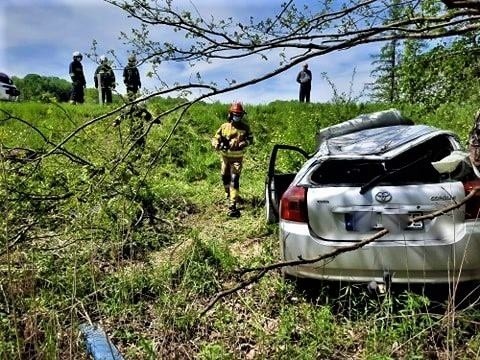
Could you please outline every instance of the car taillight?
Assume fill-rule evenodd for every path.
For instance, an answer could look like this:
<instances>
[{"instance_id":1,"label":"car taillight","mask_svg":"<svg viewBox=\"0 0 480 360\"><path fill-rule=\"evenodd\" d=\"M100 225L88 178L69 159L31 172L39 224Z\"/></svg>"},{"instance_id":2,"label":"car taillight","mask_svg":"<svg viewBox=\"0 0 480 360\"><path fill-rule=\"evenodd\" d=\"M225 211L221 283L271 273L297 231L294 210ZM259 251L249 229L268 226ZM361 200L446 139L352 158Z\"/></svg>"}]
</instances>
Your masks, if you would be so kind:
<instances>
[{"instance_id":1,"label":"car taillight","mask_svg":"<svg viewBox=\"0 0 480 360\"><path fill-rule=\"evenodd\" d=\"M286 190L281 199L280 206L280 218L284 220L306 223L308 223L308 217L306 197L307 193L307 188L303 187L295 186L291 186Z\"/></svg>"},{"instance_id":2,"label":"car taillight","mask_svg":"<svg viewBox=\"0 0 480 360\"><path fill-rule=\"evenodd\" d=\"M466 194L477 188L477 193L470 199L466 202L465 207L465 219L476 219L479 217L480 205L480 180L471 180L473 181L468 181L464 183L464 187Z\"/></svg>"}]
</instances>

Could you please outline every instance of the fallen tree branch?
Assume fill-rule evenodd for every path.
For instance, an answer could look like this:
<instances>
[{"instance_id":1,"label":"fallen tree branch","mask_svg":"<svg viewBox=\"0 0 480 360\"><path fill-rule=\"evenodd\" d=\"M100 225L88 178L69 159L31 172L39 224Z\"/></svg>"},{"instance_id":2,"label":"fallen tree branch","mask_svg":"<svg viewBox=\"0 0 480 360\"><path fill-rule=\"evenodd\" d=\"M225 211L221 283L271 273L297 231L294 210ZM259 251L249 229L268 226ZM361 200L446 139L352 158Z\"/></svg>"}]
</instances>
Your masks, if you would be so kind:
<instances>
[{"instance_id":1,"label":"fallen tree branch","mask_svg":"<svg viewBox=\"0 0 480 360\"><path fill-rule=\"evenodd\" d=\"M5 244L5 248L1 250L0 251L0 256L2 256L6 254L16 245L20 242L25 240L26 239L26 235L31 228L38 223L34 221L33 221L21 227L16 234L9 238L7 240Z\"/></svg>"},{"instance_id":2,"label":"fallen tree branch","mask_svg":"<svg viewBox=\"0 0 480 360\"><path fill-rule=\"evenodd\" d=\"M210 301L200 314L200 317L210 310L220 299L241 289L246 287L251 284L260 280L269 270L265 269L248 279L241 282L234 287L217 293L215 297Z\"/></svg>"},{"instance_id":3,"label":"fallen tree branch","mask_svg":"<svg viewBox=\"0 0 480 360\"><path fill-rule=\"evenodd\" d=\"M69 191L63 194L44 194L46 195L38 194L28 193L20 191L10 187L8 190L13 193L17 193L25 198L13 198L9 200L13 201L17 201L19 200L23 201L25 200L36 201L56 201L65 200L71 198L74 194L73 192Z\"/></svg>"},{"instance_id":4,"label":"fallen tree branch","mask_svg":"<svg viewBox=\"0 0 480 360\"><path fill-rule=\"evenodd\" d=\"M309 264L335 257L342 253L358 249L380 238L390 232L386 229L383 229L372 236L352 245L342 248L338 248L331 252L312 259L302 259L289 261L279 262L261 267L244 269L243 269L238 272L242 275L251 272L259 272L248 279L243 281L234 287L220 292L210 301L200 314L201 317L214 306L220 299L245 287L255 282L257 282L269 271L289 266Z\"/></svg>"},{"instance_id":5,"label":"fallen tree branch","mask_svg":"<svg viewBox=\"0 0 480 360\"><path fill-rule=\"evenodd\" d=\"M284 267L291 266L310 264L320 261L328 259L333 258L345 252L356 250L363 247L368 244L384 236L390 232L386 229L382 229L370 237L360 241L351 245L336 249L329 253L321 255L315 258L309 259L304 259L299 256L299 260L293 260L281 262L276 263L261 267L253 268L248 268L239 270L238 273L241 275L251 272L257 271L261 271L265 269L268 271Z\"/></svg>"},{"instance_id":6,"label":"fallen tree branch","mask_svg":"<svg viewBox=\"0 0 480 360\"><path fill-rule=\"evenodd\" d=\"M388 234L390 230L386 229L382 229L370 237L362 240L359 242L351 245L336 249L330 252L311 259L306 259L300 258L297 260L284 261L258 267L241 269L236 272L242 276L248 273L257 272L249 278L242 281L233 287L219 292L213 297L200 313L200 317L206 314L219 300L248 286L249 285L257 282L266 275L269 271L289 266L295 266L315 263L321 261L334 258L340 254L360 249L361 248ZM410 219L410 223L428 219L430 220L434 218L442 215L463 205L474 196L478 191L478 189L473 189L462 201L446 207L427 215L418 216Z\"/></svg>"}]
</instances>

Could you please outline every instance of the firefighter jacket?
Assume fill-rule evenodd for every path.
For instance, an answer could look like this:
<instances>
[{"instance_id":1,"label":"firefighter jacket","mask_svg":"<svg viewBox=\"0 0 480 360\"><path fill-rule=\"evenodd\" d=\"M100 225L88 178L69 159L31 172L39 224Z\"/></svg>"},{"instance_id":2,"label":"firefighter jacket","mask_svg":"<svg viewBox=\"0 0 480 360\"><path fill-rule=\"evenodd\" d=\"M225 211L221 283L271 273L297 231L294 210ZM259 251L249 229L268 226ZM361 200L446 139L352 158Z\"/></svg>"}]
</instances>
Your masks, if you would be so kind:
<instances>
[{"instance_id":1,"label":"firefighter jacket","mask_svg":"<svg viewBox=\"0 0 480 360\"><path fill-rule=\"evenodd\" d=\"M237 123L229 122L222 124L215 134L214 138L212 140L212 145L218 150L222 151L222 156L229 158L242 158L247 146L253 143L253 136L248 125L241 121Z\"/></svg>"},{"instance_id":2,"label":"firefighter jacket","mask_svg":"<svg viewBox=\"0 0 480 360\"><path fill-rule=\"evenodd\" d=\"M137 66L127 65L124 69L123 73L124 83L125 84L127 88L133 88L137 89L141 87L141 82L139 72Z\"/></svg>"},{"instance_id":3,"label":"firefighter jacket","mask_svg":"<svg viewBox=\"0 0 480 360\"><path fill-rule=\"evenodd\" d=\"M80 61L75 60L70 63L69 70L69 72L71 79L73 83L79 86L85 86L86 82L83 71L83 67Z\"/></svg>"},{"instance_id":4,"label":"firefighter jacket","mask_svg":"<svg viewBox=\"0 0 480 360\"><path fill-rule=\"evenodd\" d=\"M102 64L97 67L94 76L95 87L98 88L100 84L101 89L102 88L110 88L114 87L115 81L115 76L113 71L111 67L107 64ZM99 76L100 78L100 83L99 85L98 78Z\"/></svg>"}]
</instances>

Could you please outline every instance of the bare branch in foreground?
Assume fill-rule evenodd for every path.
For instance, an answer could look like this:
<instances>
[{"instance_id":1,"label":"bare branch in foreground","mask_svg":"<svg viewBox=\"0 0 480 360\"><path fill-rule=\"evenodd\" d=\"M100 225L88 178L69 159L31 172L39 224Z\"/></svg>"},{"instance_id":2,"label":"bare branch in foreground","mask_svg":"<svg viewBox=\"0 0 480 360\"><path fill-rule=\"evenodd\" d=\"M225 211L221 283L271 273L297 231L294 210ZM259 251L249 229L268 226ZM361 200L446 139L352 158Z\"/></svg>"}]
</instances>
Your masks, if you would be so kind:
<instances>
[{"instance_id":1,"label":"bare branch in foreground","mask_svg":"<svg viewBox=\"0 0 480 360\"><path fill-rule=\"evenodd\" d=\"M220 292L213 298L200 314L200 316L204 315L209 310L213 307L218 300L247 286L255 282L257 282L269 271L289 266L293 266L313 263L335 257L342 253L356 250L384 236L390 232L386 229L383 229L372 236L352 245L342 248L338 248L331 252L326 254L324 254L312 259L302 259L290 261L279 262L261 267L255 268L243 269L238 272L242 275L251 272L257 271L258 273L234 287Z\"/></svg>"},{"instance_id":2,"label":"bare branch in foreground","mask_svg":"<svg viewBox=\"0 0 480 360\"><path fill-rule=\"evenodd\" d=\"M241 269L237 272L241 275L252 272L258 272L249 278L240 282L240 283L233 287L222 291L216 294L210 301L204 309L200 312L200 316L202 316L211 309L221 299L244 288L253 283L257 282L266 275L269 271L289 266L293 266L310 264L325 260L334 258L340 254L360 249L361 248L388 234L390 230L384 229L363 240L355 244L336 249L330 253L324 254L312 259L303 259L279 262L260 267ZM461 201L450 206L443 208L428 215L423 216L413 217L409 222L414 222L427 219L431 220L463 205L477 193L479 189L474 189Z\"/></svg>"},{"instance_id":3,"label":"bare branch in foreground","mask_svg":"<svg viewBox=\"0 0 480 360\"><path fill-rule=\"evenodd\" d=\"M266 73L260 72L257 78L263 81L314 57L319 57L338 50L345 50L360 45L372 43L380 43L394 39L400 40L445 38L477 31L479 27L477 1L444 0L443 3L451 9L440 8L435 14L425 13L417 0L405 0L402 7L410 8L397 21L385 18L392 4L380 0L348 1L339 1L332 4L325 2L312 3L304 11L290 6L292 2L284 3L274 13L273 17L260 18L252 17L248 23L234 18L225 19L212 17L205 20L197 10L198 17L192 16L190 11L183 11L169 2L141 2L130 0L103 0L121 9L141 24L131 35L123 34L124 40L132 47L143 63L151 63L157 66L164 62L187 61L194 71L197 63L204 65L205 61L219 60L232 61L253 58L266 60L270 57L275 58L271 51L280 53L279 61ZM151 38L150 31L158 28L171 31L194 41L183 42L173 40L161 43ZM248 81L235 81L236 86L224 88L227 92L250 85ZM212 94L216 94L216 89L211 89Z\"/></svg>"},{"instance_id":4,"label":"bare branch in foreground","mask_svg":"<svg viewBox=\"0 0 480 360\"><path fill-rule=\"evenodd\" d=\"M9 120L15 120L29 127L37 133L42 139L46 144L53 146L53 149L49 151L49 154L57 153L65 156L73 162L83 165L87 165L91 167L95 167L92 163L88 161L62 147L62 144L56 144L51 141L43 132L31 123L8 112L0 108L0 112L5 115L5 119L1 119L0 122L5 122ZM47 155L42 153L38 152L37 153L38 156L33 157L28 161L36 161L46 156Z\"/></svg>"}]
</instances>

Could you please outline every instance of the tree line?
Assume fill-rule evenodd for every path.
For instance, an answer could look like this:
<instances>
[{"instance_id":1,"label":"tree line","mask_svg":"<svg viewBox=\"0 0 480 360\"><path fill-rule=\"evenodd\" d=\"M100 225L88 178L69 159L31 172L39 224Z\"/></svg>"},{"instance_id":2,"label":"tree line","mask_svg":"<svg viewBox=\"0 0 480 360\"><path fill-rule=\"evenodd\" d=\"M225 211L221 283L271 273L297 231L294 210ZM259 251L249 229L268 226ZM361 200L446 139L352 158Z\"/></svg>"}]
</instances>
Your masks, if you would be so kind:
<instances>
[{"instance_id":1,"label":"tree line","mask_svg":"<svg viewBox=\"0 0 480 360\"><path fill-rule=\"evenodd\" d=\"M478 30L464 35L460 34L454 38L431 41L416 39L399 40L396 36L382 46L379 54L373 56L373 72L374 82L368 85L372 99L381 102L400 103L414 103L423 105L430 108L434 108L446 102L461 103L469 100L477 103L480 88L478 79L480 75L480 64L478 60L480 49L478 45ZM409 16L412 11L399 0L394 0L388 14L388 22L394 22ZM430 13L436 13L441 9L433 4L424 10ZM391 32L395 36L395 29Z\"/></svg>"},{"instance_id":2,"label":"tree line","mask_svg":"<svg viewBox=\"0 0 480 360\"><path fill-rule=\"evenodd\" d=\"M65 102L69 102L72 86L70 82L62 78L51 76L44 76L36 74L29 74L22 78L13 76L12 79L15 85L21 92L19 99L21 101L52 102L50 101ZM98 93L96 89L88 88L85 91L85 101L91 103L98 102ZM120 102L120 97L114 94L114 102Z\"/></svg>"},{"instance_id":3,"label":"tree line","mask_svg":"<svg viewBox=\"0 0 480 360\"><path fill-rule=\"evenodd\" d=\"M27 74L24 78L12 77L13 82L21 92L20 100L35 101L48 101L53 98L60 102L67 102L69 99L71 88L71 83L61 78L50 76L43 76L36 74Z\"/></svg>"}]
</instances>

